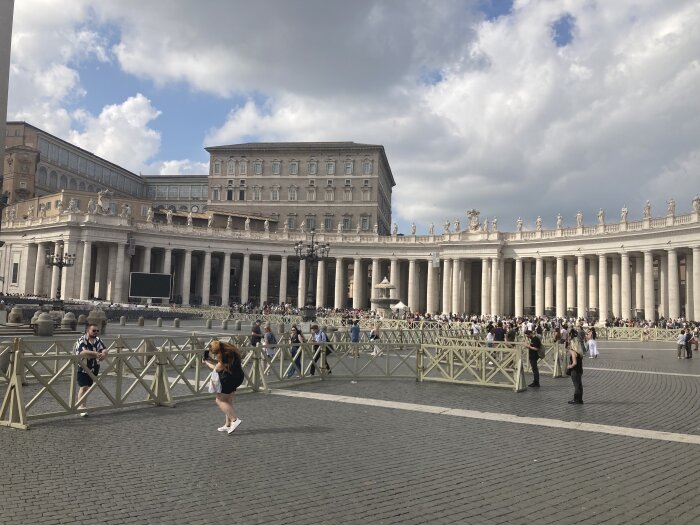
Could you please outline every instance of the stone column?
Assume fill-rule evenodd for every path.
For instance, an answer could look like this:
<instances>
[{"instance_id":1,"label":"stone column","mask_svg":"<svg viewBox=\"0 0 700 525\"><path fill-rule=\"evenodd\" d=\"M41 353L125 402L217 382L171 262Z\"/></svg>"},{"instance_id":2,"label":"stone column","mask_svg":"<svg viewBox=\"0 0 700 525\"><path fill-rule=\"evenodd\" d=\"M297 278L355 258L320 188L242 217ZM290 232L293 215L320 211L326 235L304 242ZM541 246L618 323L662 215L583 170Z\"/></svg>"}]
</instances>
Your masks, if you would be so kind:
<instances>
[{"instance_id":1,"label":"stone column","mask_svg":"<svg viewBox=\"0 0 700 525\"><path fill-rule=\"evenodd\" d=\"M418 288L417 275L416 260L412 258L409 260L408 281L408 307L411 312L415 312L419 310L418 299Z\"/></svg>"},{"instance_id":2,"label":"stone column","mask_svg":"<svg viewBox=\"0 0 700 525\"><path fill-rule=\"evenodd\" d=\"M635 309L642 310L644 309L644 258L642 254L634 257L635 261Z\"/></svg>"},{"instance_id":3,"label":"stone column","mask_svg":"<svg viewBox=\"0 0 700 525\"><path fill-rule=\"evenodd\" d=\"M490 314L490 304L489 300L490 286L489 274L490 262L489 258L483 257L481 260L482 264L481 273L481 316Z\"/></svg>"},{"instance_id":4,"label":"stone column","mask_svg":"<svg viewBox=\"0 0 700 525\"><path fill-rule=\"evenodd\" d=\"M620 307L621 311L621 317L624 319L628 319L633 318L631 303L631 277L629 253L622 251L621 256L620 271L621 281L620 285L621 305Z\"/></svg>"},{"instance_id":5,"label":"stone column","mask_svg":"<svg viewBox=\"0 0 700 525\"><path fill-rule=\"evenodd\" d=\"M621 285L620 279L621 268L621 264L620 260L617 256L613 256L612 261L612 273L611 277L612 291L612 305L613 317L617 318L621 317L621 295L620 291Z\"/></svg>"},{"instance_id":6,"label":"stone column","mask_svg":"<svg viewBox=\"0 0 700 525\"><path fill-rule=\"evenodd\" d=\"M515 259L515 273L514 296L515 305L514 306L514 311L515 317L522 317L524 304L523 301L523 259L519 257Z\"/></svg>"},{"instance_id":7,"label":"stone column","mask_svg":"<svg viewBox=\"0 0 700 525\"><path fill-rule=\"evenodd\" d=\"M580 254L577 258L577 317L584 318L586 314L586 303L585 299L586 285L586 258Z\"/></svg>"},{"instance_id":8,"label":"stone column","mask_svg":"<svg viewBox=\"0 0 700 525\"><path fill-rule=\"evenodd\" d=\"M566 310L565 305L566 290L565 287L565 278L566 274L565 265L565 261L563 256L556 256L556 316L561 318L565 317Z\"/></svg>"},{"instance_id":9,"label":"stone column","mask_svg":"<svg viewBox=\"0 0 700 525\"><path fill-rule=\"evenodd\" d=\"M61 294L62 299L74 299L75 297L74 290L75 266L65 267L63 269L62 287ZM66 242L64 253L76 256L77 248L77 240L70 239Z\"/></svg>"},{"instance_id":10,"label":"stone column","mask_svg":"<svg viewBox=\"0 0 700 525\"><path fill-rule=\"evenodd\" d=\"M461 302L463 290L463 282L461 278L461 263L460 259L456 258L452 260L452 264L451 311L455 313L463 312Z\"/></svg>"},{"instance_id":11,"label":"stone column","mask_svg":"<svg viewBox=\"0 0 700 525\"><path fill-rule=\"evenodd\" d=\"M116 292L116 266L117 250L118 246L113 243L106 247L102 251L104 257L106 251L107 259L107 264L106 275L104 276L105 288L105 293L100 295L105 299L111 300L112 302L116 302L115 294Z\"/></svg>"},{"instance_id":12,"label":"stone column","mask_svg":"<svg viewBox=\"0 0 700 525\"><path fill-rule=\"evenodd\" d=\"M306 296L306 260L302 259L299 262L299 276L298 283L297 302L299 308L305 306Z\"/></svg>"},{"instance_id":13,"label":"stone column","mask_svg":"<svg viewBox=\"0 0 700 525\"><path fill-rule=\"evenodd\" d=\"M575 312L576 295L575 270L575 261L571 258L567 258L565 263L566 265L566 309Z\"/></svg>"},{"instance_id":14,"label":"stone column","mask_svg":"<svg viewBox=\"0 0 700 525\"><path fill-rule=\"evenodd\" d=\"M432 258L427 258L427 282L426 305L426 313L435 314L437 313L437 300L438 292L436 283L437 279L436 280L437 275L436 268L433 267Z\"/></svg>"},{"instance_id":15,"label":"stone column","mask_svg":"<svg viewBox=\"0 0 700 525\"><path fill-rule=\"evenodd\" d=\"M650 251L644 251L644 315L646 320L654 321L656 318L655 306L654 287L653 264L653 253Z\"/></svg>"},{"instance_id":16,"label":"stone column","mask_svg":"<svg viewBox=\"0 0 700 525\"><path fill-rule=\"evenodd\" d=\"M663 251L658 254L659 264L658 286L659 290L659 315L668 318L668 261L667 254Z\"/></svg>"},{"instance_id":17,"label":"stone column","mask_svg":"<svg viewBox=\"0 0 700 525\"><path fill-rule=\"evenodd\" d=\"M503 298L501 302L501 314L508 316L513 316L514 311L511 307L514 303L514 299L513 295L514 289L514 260L502 258L501 261L501 294Z\"/></svg>"},{"instance_id":18,"label":"stone column","mask_svg":"<svg viewBox=\"0 0 700 525\"><path fill-rule=\"evenodd\" d=\"M491 277L490 300L490 312L492 316L500 315L499 302L499 274L500 258L497 256L491 259Z\"/></svg>"},{"instance_id":19,"label":"stone column","mask_svg":"<svg viewBox=\"0 0 700 525\"><path fill-rule=\"evenodd\" d=\"M544 315L544 305L545 301L544 292L543 259L539 254L535 259L535 315L539 317Z\"/></svg>"},{"instance_id":20,"label":"stone column","mask_svg":"<svg viewBox=\"0 0 700 525\"><path fill-rule=\"evenodd\" d=\"M693 317L694 311L694 288L693 271L694 267L692 258L690 253L686 253L684 257L685 258L686 286L686 293L685 318L688 319L696 319Z\"/></svg>"},{"instance_id":21,"label":"stone column","mask_svg":"<svg viewBox=\"0 0 700 525\"><path fill-rule=\"evenodd\" d=\"M462 274L463 276L462 280L464 284L464 296L462 307L464 312L468 314L472 311L471 298L471 276L472 264L470 260L462 260Z\"/></svg>"},{"instance_id":22,"label":"stone column","mask_svg":"<svg viewBox=\"0 0 700 525\"><path fill-rule=\"evenodd\" d=\"M125 302L124 286L125 260L124 245L120 243L116 243L116 252L115 271L114 302L121 303Z\"/></svg>"},{"instance_id":23,"label":"stone column","mask_svg":"<svg viewBox=\"0 0 700 525\"><path fill-rule=\"evenodd\" d=\"M674 319L678 319L680 316L680 304L679 281L679 273L677 252L675 248L668 249L668 301L669 305L668 314L669 318Z\"/></svg>"},{"instance_id":24,"label":"stone column","mask_svg":"<svg viewBox=\"0 0 700 525\"><path fill-rule=\"evenodd\" d=\"M29 243L23 248L21 256L21 265L24 265L24 271L20 273L20 281L19 281L21 292L27 295L32 295L34 292L34 284L37 266L44 263L44 261L39 261L37 257L37 245L34 243Z\"/></svg>"},{"instance_id":25,"label":"stone column","mask_svg":"<svg viewBox=\"0 0 700 525\"><path fill-rule=\"evenodd\" d=\"M286 303L287 299L287 291L288 269L288 258L285 254L281 258L280 268L279 293L279 304Z\"/></svg>"},{"instance_id":26,"label":"stone column","mask_svg":"<svg viewBox=\"0 0 700 525\"><path fill-rule=\"evenodd\" d=\"M334 308L339 309L343 308L345 306L344 302L346 289L345 288L345 264L343 258L336 258L335 286L334 293Z\"/></svg>"},{"instance_id":27,"label":"stone column","mask_svg":"<svg viewBox=\"0 0 700 525\"><path fill-rule=\"evenodd\" d=\"M598 262L597 258L592 258L589 262L588 288L589 296L588 305L590 309L597 309L599 305L598 302Z\"/></svg>"},{"instance_id":28,"label":"stone column","mask_svg":"<svg viewBox=\"0 0 700 525\"><path fill-rule=\"evenodd\" d=\"M554 284L553 273L554 275L553 265L554 267L553 261L550 257L545 260L545 274L544 278L545 294L545 311L549 310L553 310L554 304L554 295L553 290Z\"/></svg>"},{"instance_id":29,"label":"stone column","mask_svg":"<svg viewBox=\"0 0 700 525\"><path fill-rule=\"evenodd\" d=\"M172 248L164 248L163 269L163 273L172 274Z\"/></svg>"},{"instance_id":30,"label":"stone column","mask_svg":"<svg viewBox=\"0 0 700 525\"><path fill-rule=\"evenodd\" d=\"M376 287L381 281L380 259L376 258L372 258L372 275L371 279L370 300L377 296L377 292ZM370 309L376 311L377 307L375 303L370 302Z\"/></svg>"},{"instance_id":31,"label":"stone column","mask_svg":"<svg viewBox=\"0 0 700 525\"><path fill-rule=\"evenodd\" d=\"M46 260L46 243L39 243L37 251L37 262L35 274L34 285L34 292L37 296L41 296L45 295L44 284L44 272Z\"/></svg>"},{"instance_id":32,"label":"stone column","mask_svg":"<svg viewBox=\"0 0 700 525\"><path fill-rule=\"evenodd\" d=\"M190 295L191 277L192 250L185 250L184 255L184 259L182 279L182 305L185 306L189 305Z\"/></svg>"},{"instance_id":33,"label":"stone column","mask_svg":"<svg viewBox=\"0 0 700 525\"><path fill-rule=\"evenodd\" d=\"M604 322L607 317L609 308L608 301L608 290L607 267L607 256L604 254L598 254L598 279L599 319Z\"/></svg>"},{"instance_id":34,"label":"stone column","mask_svg":"<svg viewBox=\"0 0 700 525\"><path fill-rule=\"evenodd\" d=\"M523 314L525 311L530 312L529 308L532 307L532 271L531 260L528 259L523 261Z\"/></svg>"},{"instance_id":35,"label":"stone column","mask_svg":"<svg viewBox=\"0 0 700 525\"><path fill-rule=\"evenodd\" d=\"M211 270L211 256L212 254L210 250L204 250L204 257L202 277L202 306L208 306L210 301L210 292Z\"/></svg>"},{"instance_id":36,"label":"stone column","mask_svg":"<svg viewBox=\"0 0 700 525\"><path fill-rule=\"evenodd\" d=\"M357 309L361 307L362 294L361 283L362 282L361 277L362 260L357 256L354 260L353 279L353 308Z\"/></svg>"},{"instance_id":37,"label":"stone column","mask_svg":"<svg viewBox=\"0 0 700 525\"><path fill-rule=\"evenodd\" d=\"M499 257L498 270L498 311L497 309L498 315L505 315L505 261L504 257Z\"/></svg>"},{"instance_id":38,"label":"stone column","mask_svg":"<svg viewBox=\"0 0 700 525\"><path fill-rule=\"evenodd\" d=\"M390 268L390 283L396 287L390 290L390 298L394 299L398 299L400 294L400 267L398 259L395 257L391 259Z\"/></svg>"},{"instance_id":39,"label":"stone column","mask_svg":"<svg viewBox=\"0 0 700 525\"><path fill-rule=\"evenodd\" d=\"M442 277L442 311L445 315L451 312L452 304L452 260L446 258L443 260Z\"/></svg>"},{"instance_id":40,"label":"stone column","mask_svg":"<svg viewBox=\"0 0 700 525\"><path fill-rule=\"evenodd\" d=\"M316 288L316 295L315 299L317 308L322 308L325 306L326 284L326 273L325 260L318 260L317 263Z\"/></svg>"},{"instance_id":41,"label":"stone column","mask_svg":"<svg viewBox=\"0 0 700 525\"><path fill-rule=\"evenodd\" d=\"M80 300L87 300L89 296L91 267L92 241L83 241L82 267L82 271L80 287Z\"/></svg>"},{"instance_id":42,"label":"stone column","mask_svg":"<svg viewBox=\"0 0 700 525\"><path fill-rule=\"evenodd\" d=\"M242 269L240 295L241 293L241 303L246 304L249 300L250 267L250 254L246 252L243 256L243 260ZM300 278L301 281L301 275Z\"/></svg>"},{"instance_id":43,"label":"stone column","mask_svg":"<svg viewBox=\"0 0 700 525\"><path fill-rule=\"evenodd\" d=\"M230 252L225 252L224 254L222 266L222 278L221 301L222 306L227 307L229 306L230 288L230 278L231 260L231 256Z\"/></svg>"},{"instance_id":44,"label":"stone column","mask_svg":"<svg viewBox=\"0 0 700 525\"><path fill-rule=\"evenodd\" d=\"M151 263L152 250L151 246L144 246L143 249L142 270L141 271L145 273L150 273Z\"/></svg>"},{"instance_id":45,"label":"stone column","mask_svg":"<svg viewBox=\"0 0 700 525\"><path fill-rule=\"evenodd\" d=\"M261 278L260 297L260 304L261 306L268 301L269 277L269 255L266 254L262 256Z\"/></svg>"},{"instance_id":46,"label":"stone column","mask_svg":"<svg viewBox=\"0 0 700 525\"><path fill-rule=\"evenodd\" d=\"M693 319L696 321L700 321L700 246L694 246L692 249L692 264L693 268L692 275L692 284L694 301L693 308Z\"/></svg>"},{"instance_id":47,"label":"stone column","mask_svg":"<svg viewBox=\"0 0 700 525\"><path fill-rule=\"evenodd\" d=\"M52 266L51 284L48 296L51 298L55 298L58 287L59 273L59 268L56 266ZM52 253L56 256L62 256L63 252L63 243L55 242L53 248Z\"/></svg>"}]
</instances>

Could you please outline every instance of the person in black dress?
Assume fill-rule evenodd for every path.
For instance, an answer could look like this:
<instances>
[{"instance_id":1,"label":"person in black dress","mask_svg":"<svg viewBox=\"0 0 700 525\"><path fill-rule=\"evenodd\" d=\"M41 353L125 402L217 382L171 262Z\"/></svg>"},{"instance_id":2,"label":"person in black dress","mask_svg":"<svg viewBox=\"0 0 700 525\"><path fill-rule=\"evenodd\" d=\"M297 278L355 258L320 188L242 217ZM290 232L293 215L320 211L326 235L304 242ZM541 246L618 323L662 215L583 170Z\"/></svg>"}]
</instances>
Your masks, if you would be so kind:
<instances>
[{"instance_id":1,"label":"person in black dress","mask_svg":"<svg viewBox=\"0 0 700 525\"><path fill-rule=\"evenodd\" d=\"M574 399L568 402L570 404L583 404L583 388L582 384L583 364L583 357L582 353L577 346L571 346L568 350L568 358L567 373L571 376L574 387Z\"/></svg>"},{"instance_id":2,"label":"person in black dress","mask_svg":"<svg viewBox=\"0 0 700 525\"><path fill-rule=\"evenodd\" d=\"M221 432L226 431L229 435L240 425L241 419L237 418L233 403L234 392L243 382L245 378L241 363L241 356L239 350L235 345L214 340L210 343L209 348L210 353L217 358L216 364L205 356L203 362L211 369L218 373L221 385L221 392L216 394L216 404L225 415L225 422L224 426L217 428Z\"/></svg>"}]
</instances>

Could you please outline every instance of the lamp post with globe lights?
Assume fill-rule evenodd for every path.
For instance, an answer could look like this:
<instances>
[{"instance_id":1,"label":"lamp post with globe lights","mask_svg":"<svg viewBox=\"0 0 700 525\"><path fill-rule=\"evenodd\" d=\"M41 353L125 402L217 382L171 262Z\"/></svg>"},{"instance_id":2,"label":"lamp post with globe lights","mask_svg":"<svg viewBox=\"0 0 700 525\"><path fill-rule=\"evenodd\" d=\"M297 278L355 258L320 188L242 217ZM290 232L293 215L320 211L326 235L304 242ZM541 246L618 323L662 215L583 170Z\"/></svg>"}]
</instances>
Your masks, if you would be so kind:
<instances>
[{"instance_id":1,"label":"lamp post with globe lights","mask_svg":"<svg viewBox=\"0 0 700 525\"><path fill-rule=\"evenodd\" d=\"M314 295L315 295L316 263L327 258L330 251L329 243L321 244L315 240L315 230L312 229L310 242L306 244L300 241L295 244L295 253L300 260L305 260L306 262L308 276L305 305L302 309L302 319L305 321L314 321L316 318L316 309Z\"/></svg>"},{"instance_id":2,"label":"lamp post with globe lights","mask_svg":"<svg viewBox=\"0 0 700 525\"><path fill-rule=\"evenodd\" d=\"M74 265L76 258L76 254L68 254L53 252L46 253L45 265L49 268L55 267L59 268L56 293L54 303L54 308L58 309L62 308L63 303L61 300L61 292L63 268L70 267Z\"/></svg>"}]
</instances>

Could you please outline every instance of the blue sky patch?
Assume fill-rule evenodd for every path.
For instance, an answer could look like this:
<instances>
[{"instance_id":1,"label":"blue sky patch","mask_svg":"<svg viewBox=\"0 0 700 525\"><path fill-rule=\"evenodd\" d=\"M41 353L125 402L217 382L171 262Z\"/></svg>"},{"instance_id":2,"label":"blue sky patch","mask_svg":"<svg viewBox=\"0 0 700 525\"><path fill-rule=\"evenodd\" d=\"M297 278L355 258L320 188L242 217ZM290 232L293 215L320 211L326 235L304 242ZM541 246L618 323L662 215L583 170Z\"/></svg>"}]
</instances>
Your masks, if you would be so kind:
<instances>
[{"instance_id":1,"label":"blue sky patch","mask_svg":"<svg viewBox=\"0 0 700 525\"><path fill-rule=\"evenodd\" d=\"M571 14L567 13L563 15L551 25L552 33L552 39L558 47L564 47L570 43L573 39L573 31L575 27L576 19Z\"/></svg>"},{"instance_id":2,"label":"blue sky patch","mask_svg":"<svg viewBox=\"0 0 700 525\"><path fill-rule=\"evenodd\" d=\"M481 0L479 3L478 8L485 16L487 20L491 21L508 14L512 11L513 4L513 0Z\"/></svg>"}]
</instances>

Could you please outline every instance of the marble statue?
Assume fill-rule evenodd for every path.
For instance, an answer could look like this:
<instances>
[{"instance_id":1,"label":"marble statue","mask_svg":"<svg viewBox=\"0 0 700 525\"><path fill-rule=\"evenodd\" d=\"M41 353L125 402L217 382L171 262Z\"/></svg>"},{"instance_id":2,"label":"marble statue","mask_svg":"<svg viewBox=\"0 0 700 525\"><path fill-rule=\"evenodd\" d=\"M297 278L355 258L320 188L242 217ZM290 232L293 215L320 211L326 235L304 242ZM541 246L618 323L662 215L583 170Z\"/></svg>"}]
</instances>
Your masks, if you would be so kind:
<instances>
[{"instance_id":1,"label":"marble statue","mask_svg":"<svg viewBox=\"0 0 700 525\"><path fill-rule=\"evenodd\" d=\"M647 200L644 206L643 211L643 218L650 218L651 216L651 204L649 200Z\"/></svg>"},{"instance_id":2,"label":"marble statue","mask_svg":"<svg viewBox=\"0 0 700 525\"><path fill-rule=\"evenodd\" d=\"M250 223L251 225L250 219L248 216L245 221L244 226L245 231L250 231Z\"/></svg>"},{"instance_id":3,"label":"marble statue","mask_svg":"<svg viewBox=\"0 0 700 525\"><path fill-rule=\"evenodd\" d=\"M98 197L97 202L98 212L105 214L109 214L111 209L109 197L110 197L110 193L107 189L97 192Z\"/></svg>"},{"instance_id":4,"label":"marble statue","mask_svg":"<svg viewBox=\"0 0 700 525\"><path fill-rule=\"evenodd\" d=\"M476 209L472 209L467 211L467 215L469 219L469 231L475 232L479 230L479 216L480 212Z\"/></svg>"},{"instance_id":5,"label":"marble statue","mask_svg":"<svg viewBox=\"0 0 700 525\"><path fill-rule=\"evenodd\" d=\"M283 229L284 234L289 232L289 226L288 222L285 221Z\"/></svg>"},{"instance_id":6,"label":"marble statue","mask_svg":"<svg viewBox=\"0 0 700 525\"><path fill-rule=\"evenodd\" d=\"M378 225L376 222L373 227L373 232L374 234L378 234Z\"/></svg>"},{"instance_id":7,"label":"marble statue","mask_svg":"<svg viewBox=\"0 0 700 525\"><path fill-rule=\"evenodd\" d=\"M519 216L516 222L516 228L517 232L521 233L523 228L523 221Z\"/></svg>"},{"instance_id":8,"label":"marble statue","mask_svg":"<svg viewBox=\"0 0 700 525\"><path fill-rule=\"evenodd\" d=\"M207 223L207 228L212 228L214 223L214 215L212 214L210 215L209 215Z\"/></svg>"},{"instance_id":9,"label":"marble statue","mask_svg":"<svg viewBox=\"0 0 700 525\"><path fill-rule=\"evenodd\" d=\"M443 225L443 233L446 234L450 233L450 223L449 221L445 221Z\"/></svg>"},{"instance_id":10,"label":"marble statue","mask_svg":"<svg viewBox=\"0 0 700 525\"><path fill-rule=\"evenodd\" d=\"M597 215L599 225L604 225L605 223L605 214L602 208L600 208Z\"/></svg>"},{"instance_id":11,"label":"marble statue","mask_svg":"<svg viewBox=\"0 0 700 525\"><path fill-rule=\"evenodd\" d=\"M359 222L356 227L356 234L358 234L359 235L361 230Z\"/></svg>"},{"instance_id":12,"label":"marble statue","mask_svg":"<svg viewBox=\"0 0 700 525\"><path fill-rule=\"evenodd\" d=\"M536 219L536 231L542 231L542 220L541 216L538 216Z\"/></svg>"},{"instance_id":13,"label":"marble statue","mask_svg":"<svg viewBox=\"0 0 700 525\"><path fill-rule=\"evenodd\" d=\"M173 210L171 209L167 209L166 212L166 223L169 225L171 225L173 220Z\"/></svg>"},{"instance_id":14,"label":"marble statue","mask_svg":"<svg viewBox=\"0 0 700 525\"><path fill-rule=\"evenodd\" d=\"M147 211L147 214L146 221L152 224L154 216L154 212L152 207L149 207Z\"/></svg>"},{"instance_id":15,"label":"marble statue","mask_svg":"<svg viewBox=\"0 0 700 525\"><path fill-rule=\"evenodd\" d=\"M429 228L429 235L434 235L434 223L430 223Z\"/></svg>"},{"instance_id":16,"label":"marble statue","mask_svg":"<svg viewBox=\"0 0 700 525\"><path fill-rule=\"evenodd\" d=\"M488 217L485 217L483 222L481 226L482 232L488 232Z\"/></svg>"},{"instance_id":17,"label":"marble statue","mask_svg":"<svg viewBox=\"0 0 700 525\"><path fill-rule=\"evenodd\" d=\"M393 235L397 235L398 233L398 227L397 223L393 223L392 229L392 233Z\"/></svg>"},{"instance_id":18,"label":"marble statue","mask_svg":"<svg viewBox=\"0 0 700 525\"><path fill-rule=\"evenodd\" d=\"M16 218L16 210L14 207L10 209L9 215L9 219L10 221L14 221Z\"/></svg>"},{"instance_id":19,"label":"marble statue","mask_svg":"<svg viewBox=\"0 0 700 525\"><path fill-rule=\"evenodd\" d=\"M76 198L71 198L69 202L68 210L66 211L70 213L79 212L78 199Z\"/></svg>"},{"instance_id":20,"label":"marble statue","mask_svg":"<svg viewBox=\"0 0 700 525\"><path fill-rule=\"evenodd\" d=\"M264 222L264 230L265 232L269 232L269 220L266 219Z\"/></svg>"},{"instance_id":21,"label":"marble statue","mask_svg":"<svg viewBox=\"0 0 700 525\"><path fill-rule=\"evenodd\" d=\"M46 205L45 203L41 203L39 207L39 217L41 218L45 218L46 216Z\"/></svg>"},{"instance_id":22,"label":"marble statue","mask_svg":"<svg viewBox=\"0 0 700 525\"><path fill-rule=\"evenodd\" d=\"M417 224L413 223L411 225L411 234L414 235L416 234L416 225Z\"/></svg>"},{"instance_id":23,"label":"marble statue","mask_svg":"<svg viewBox=\"0 0 700 525\"><path fill-rule=\"evenodd\" d=\"M676 205L675 200L676 199L672 198L667 201L667 214L670 215L675 215L675 209Z\"/></svg>"},{"instance_id":24,"label":"marble statue","mask_svg":"<svg viewBox=\"0 0 700 525\"><path fill-rule=\"evenodd\" d=\"M60 214L63 212L63 204L62 199L56 202L56 209L59 215Z\"/></svg>"},{"instance_id":25,"label":"marble statue","mask_svg":"<svg viewBox=\"0 0 700 525\"><path fill-rule=\"evenodd\" d=\"M27 211L28 217L32 218L34 215L34 206L30 204Z\"/></svg>"},{"instance_id":26,"label":"marble statue","mask_svg":"<svg viewBox=\"0 0 700 525\"><path fill-rule=\"evenodd\" d=\"M192 212L190 211L187 216L187 224L188 226L192 226L193 222L193 219Z\"/></svg>"},{"instance_id":27,"label":"marble statue","mask_svg":"<svg viewBox=\"0 0 700 525\"><path fill-rule=\"evenodd\" d=\"M304 221L302 221L300 225L300 231L301 233L305 233L306 229L306 222ZM249 223L248 221L248 227L245 229L249 230L250 228ZM249 221L249 219L246 220Z\"/></svg>"},{"instance_id":28,"label":"marble statue","mask_svg":"<svg viewBox=\"0 0 700 525\"><path fill-rule=\"evenodd\" d=\"M623 207L621 210L621 222L623 223L627 223L628 209L627 207Z\"/></svg>"},{"instance_id":29,"label":"marble statue","mask_svg":"<svg viewBox=\"0 0 700 525\"><path fill-rule=\"evenodd\" d=\"M96 208L96 205L94 199L89 199L87 206L87 213L90 214L94 213Z\"/></svg>"},{"instance_id":30,"label":"marble statue","mask_svg":"<svg viewBox=\"0 0 700 525\"><path fill-rule=\"evenodd\" d=\"M121 209L121 214L120 214L122 218L128 218L131 216L131 212L130 205L126 203L123 203Z\"/></svg>"},{"instance_id":31,"label":"marble statue","mask_svg":"<svg viewBox=\"0 0 700 525\"><path fill-rule=\"evenodd\" d=\"M498 218L496 217L494 217L491 222L492 228L492 232L496 232L498 231L497 226L498 222Z\"/></svg>"},{"instance_id":32,"label":"marble statue","mask_svg":"<svg viewBox=\"0 0 700 525\"><path fill-rule=\"evenodd\" d=\"M700 197L696 194L692 201L692 208L695 213L700 213Z\"/></svg>"},{"instance_id":33,"label":"marble statue","mask_svg":"<svg viewBox=\"0 0 700 525\"><path fill-rule=\"evenodd\" d=\"M230 216L228 216L226 226L226 230L231 230L232 228L232 217Z\"/></svg>"},{"instance_id":34,"label":"marble statue","mask_svg":"<svg viewBox=\"0 0 700 525\"><path fill-rule=\"evenodd\" d=\"M338 234L342 234L342 223L339 222L337 226L337 232Z\"/></svg>"},{"instance_id":35,"label":"marble statue","mask_svg":"<svg viewBox=\"0 0 700 525\"><path fill-rule=\"evenodd\" d=\"M583 226L583 215L581 211L578 211L576 215L576 226L579 227L579 228Z\"/></svg>"},{"instance_id":36,"label":"marble statue","mask_svg":"<svg viewBox=\"0 0 700 525\"><path fill-rule=\"evenodd\" d=\"M563 227L563 218L561 214L562 213L558 213L556 223L556 228L558 229L562 229Z\"/></svg>"},{"instance_id":37,"label":"marble statue","mask_svg":"<svg viewBox=\"0 0 700 525\"><path fill-rule=\"evenodd\" d=\"M459 219L455 219L454 224L454 230L457 234L458 233L461 231L461 226L460 221Z\"/></svg>"}]
</instances>

